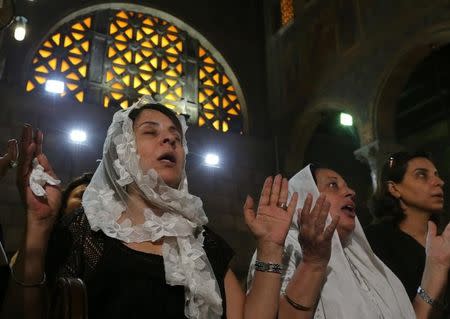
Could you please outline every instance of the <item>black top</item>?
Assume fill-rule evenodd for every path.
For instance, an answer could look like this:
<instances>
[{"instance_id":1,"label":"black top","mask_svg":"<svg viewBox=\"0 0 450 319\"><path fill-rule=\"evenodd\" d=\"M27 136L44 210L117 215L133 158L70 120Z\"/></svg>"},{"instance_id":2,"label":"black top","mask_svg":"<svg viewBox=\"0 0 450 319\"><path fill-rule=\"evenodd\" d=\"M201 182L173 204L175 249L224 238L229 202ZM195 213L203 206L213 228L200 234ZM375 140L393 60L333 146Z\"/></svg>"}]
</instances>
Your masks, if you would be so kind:
<instances>
[{"instance_id":1,"label":"black top","mask_svg":"<svg viewBox=\"0 0 450 319\"><path fill-rule=\"evenodd\" d=\"M410 300L414 299L417 293L417 289L420 285L425 263L426 256L424 247L415 240L414 238L400 230L399 227L391 222L384 222L368 226L365 232L367 238L375 254L390 268L403 284L409 296Z\"/></svg>"},{"instance_id":2,"label":"black top","mask_svg":"<svg viewBox=\"0 0 450 319\"><path fill-rule=\"evenodd\" d=\"M403 284L411 301L414 299L417 293L417 289L420 285L424 269L426 256L425 252L425 248L412 237L404 232L395 224L389 221L385 221L377 224L373 224L368 226L365 231L366 236L374 252L393 272ZM447 284L447 293L443 300L449 299L450 294L450 286ZM443 317L450 318L450 313L447 312Z\"/></svg>"},{"instance_id":3,"label":"black top","mask_svg":"<svg viewBox=\"0 0 450 319\"><path fill-rule=\"evenodd\" d=\"M117 240L104 235L101 231L95 232L91 230L86 216L82 210L63 220L55 228L49 247L47 266L47 276L51 280L59 276L82 278L86 285L88 294L89 318L184 318L184 286L168 286L165 281L164 265L162 256L136 251L127 247ZM223 301L223 318L226 318L226 305L224 285L224 277L233 254L232 250L223 239L209 229L205 228L204 248L212 267L218 283Z\"/></svg>"}]
</instances>

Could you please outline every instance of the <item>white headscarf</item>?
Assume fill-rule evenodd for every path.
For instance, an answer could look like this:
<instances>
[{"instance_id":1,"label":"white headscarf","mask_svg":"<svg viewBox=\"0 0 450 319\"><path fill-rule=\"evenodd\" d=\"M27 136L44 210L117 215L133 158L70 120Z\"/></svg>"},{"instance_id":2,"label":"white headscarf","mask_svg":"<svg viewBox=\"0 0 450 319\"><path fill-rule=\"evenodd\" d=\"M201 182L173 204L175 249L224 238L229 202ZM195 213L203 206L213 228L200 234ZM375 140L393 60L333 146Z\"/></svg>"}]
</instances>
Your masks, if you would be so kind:
<instances>
[{"instance_id":1,"label":"white headscarf","mask_svg":"<svg viewBox=\"0 0 450 319\"><path fill-rule=\"evenodd\" d=\"M314 317L316 319L322 318L345 319L368 319L383 318L388 319L415 318L413 308L403 285L387 266L383 264L373 252L367 240L357 217L355 217L355 230L344 248L337 232L333 233L331 258L328 264L326 280L322 288L320 297ZM298 240L299 232L296 212L285 243L285 254L283 262L286 269L282 277L282 292L284 292L302 258L301 247ZM295 192L299 194L297 209L302 207L308 193L312 194L314 203L320 194L308 165L289 180L289 198ZM253 277L254 268L252 270L253 260L249 274L249 280ZM329 215L327 223L332 220Z\"/></svg>"},{"instance_id":2,"label":"white headscarf","mask_svg":"<svg viewBox=\"0 0 450 319\"><path fill-rule=\"evenodd\" d=\"M219 318L222 314L222 301L219 288L212 269L203 247L202 226L208 222L201 199L189 193L187 180L184 167L179 189L172 188L165 184L154 169L144 172L139 165L139 155L137 154L135 137L133 129L133 121L128 117L131 111L156 102L149 96L145 96L126 110L121 110L115 113L104 144L102 160L83 196L83 208L93 231L101 230L108 236L128 243L149 241L154 242L164 238L162 250L167 285L185 285L185 315L189 318ZM151 208L144 208L142 212L146 222L139 225L133 225L130 219L126 219L119 224L118 220L126 209L129 197L127 186L138 190L141 196L163 212L160 216L154 214ZM185 135L187 128L184 117L178 116L183 132L183 146L187 155L187 146Z\"/></svg>"}]
</instances>

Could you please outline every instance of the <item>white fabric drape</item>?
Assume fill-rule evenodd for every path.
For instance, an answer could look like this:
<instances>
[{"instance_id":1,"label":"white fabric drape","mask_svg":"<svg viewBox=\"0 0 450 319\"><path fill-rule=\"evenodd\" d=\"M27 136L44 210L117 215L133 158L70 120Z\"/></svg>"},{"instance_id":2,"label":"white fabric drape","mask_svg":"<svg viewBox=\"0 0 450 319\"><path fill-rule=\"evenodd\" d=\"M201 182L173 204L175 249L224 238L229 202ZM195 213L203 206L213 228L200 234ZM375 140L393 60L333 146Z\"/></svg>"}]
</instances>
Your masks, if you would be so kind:
<instances>
[{"instance_id":1,"label":"white fabric drape","mask_svg":"<svg viewBox=\"0 0 450 319\"><path fill-rule=\"evenodd\" d=\"M154 169L145 172L140 169L132 121L129 117L130 112L154 101L148 96L144 96L129 108L115 113L104 144L103 158L83 196L82 204L91 227L94 231L102 230L107 236L129 243L138 242L164 240L162 251L164 262L166 281L169 285L185 285L185 315L189 318L220 318L222 311L222 301L219 288L211 266L203 248L202 226L208 222L201 199L189 193L185 169L178 190L167 186ZM129 218L118 224L119 218L126 209L129 196L127 191L131 188L138 190L141 197L162 211L162 215L155 215L150 207L143 208L144 224L134 225ZM184 118L178 117L183 129L183 146L187 155L187 146L185 135L187 127Z\"/></svg>"},{"instance_id":2,"label":"white fabric drape","mask_svg":"<svg viewBox=\"0 0 450 319\"><path fill-rule=\"evenodd\" d=\"M341 243L338 233L334 233L332 240L332 253L327 269L327 276L321 292L314 318L319 319L323 318L342 319L368 319L383 318L387 319L416 318L407 294L402 284L389 268L383 264L373 252L356 217L356 227L351 237L344 247ZM299 232L296 213L293 218L293 222L285 242L283 263L286 269L282 277L282 292L284 292L302 258L301 247L298 240ZM320 195L308 165L289 180L289 198L295 192L299 194L297 209L302 207L308 193L312 194L314 203ZM257 253L254 254L248 277L250 283L254 273L253 265ZM329 215L327 223L332 220Z\"/></svg>"}]
</instances>

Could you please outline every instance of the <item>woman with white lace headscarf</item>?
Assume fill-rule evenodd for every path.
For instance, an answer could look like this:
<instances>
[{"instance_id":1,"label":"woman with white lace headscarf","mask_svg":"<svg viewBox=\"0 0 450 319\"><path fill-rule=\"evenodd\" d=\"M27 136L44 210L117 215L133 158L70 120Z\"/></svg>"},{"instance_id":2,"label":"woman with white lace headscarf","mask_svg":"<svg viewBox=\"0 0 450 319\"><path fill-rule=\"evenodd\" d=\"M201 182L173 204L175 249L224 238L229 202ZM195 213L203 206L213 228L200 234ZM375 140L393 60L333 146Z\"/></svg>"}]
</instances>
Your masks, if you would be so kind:
<instances>
[{"instance_id":1,"label":"woman with white lace headscarf","mask_svg":"<svg viewBox=\"0 0 450 319\"><path fill-rule=\"evenodd\" d=\"M28 314L40 318L45 307L43 288L51 286L56 276L79 277L87 284L90 318L240 318L244 317L275 318L277 305L277 292L281 283L280 273L268 272L256 277L255 287L246 300L238 282L229 265L233 252L221 238L205 226L208 222L201 199L189 193L185 170L187 147L185 133L187 128L184 119L145 95L130 108L116 112L108 131L103 150L103 158L83 196L83 208L54 226L61 196L57 178L42 151L42 133L36 132L34 139L30 127L24 128L21 144L21 158L19 162L19 185L27 211L27 229L24 236L24 242L12 271L9 297L16 302L16 310L27 310ZM296 203L295 197L287 204L288 189L287 180L278 176L266 180L256 213L252 198L247 198L245 206L245 219L257 241L262 262L279 260ZM14 300L13 293L24 293L26 298ZM38 172L40 179L33 178ZM39 194L34 193L33 189L39 190Z\"/></svg>"},{"instance_id":2,"label":"woman with white lace headscarf","mask_svg":"<svg viewBox=\"0 0 450 319\"><path fill-rule=\"evenodd\" d=\"M294 218L285 243L285 269L280 297L278 318L309 318L355 319L359 318L370 319L382 318L389 319L430 318L431 306L420 299L413 307L403 286L397 277L376 256L371 250L357 217L354 202L355 193L338 173L330 169L313 167L308 165L289 180L289 191L298 193L299 214ZM441 257L448 255L449 235L439 236L429 233L429 243L435 254ZM436 285L433 281L433 266L423 280L424 286L429 287ZM254 269L252 262L249 274L249 283L252 284Z\"/></svg>"}]
</instances>

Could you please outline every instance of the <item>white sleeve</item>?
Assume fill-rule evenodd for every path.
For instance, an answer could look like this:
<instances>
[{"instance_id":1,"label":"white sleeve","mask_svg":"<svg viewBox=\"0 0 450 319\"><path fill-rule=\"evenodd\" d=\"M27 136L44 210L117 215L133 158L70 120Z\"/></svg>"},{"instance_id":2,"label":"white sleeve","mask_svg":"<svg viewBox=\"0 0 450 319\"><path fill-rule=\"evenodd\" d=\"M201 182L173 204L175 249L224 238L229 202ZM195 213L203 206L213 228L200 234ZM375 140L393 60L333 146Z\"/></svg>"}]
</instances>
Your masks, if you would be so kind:
<instances>
[{"instance_id":1,"label":"white sleeve","mask_svg":"<svg viewBox=\"0 0 450 319\"><path fill-rule=\"evenodd\" d=\"M298 236L299 234L296 228L291 227L289 231L285 242L283 260L282 259L283 266L285 270L282 274L282 283L281 292L284 293L287 286L289 282L293 276L302 258L301 247L298 241Z\"/></svg>"}]
</instances>

